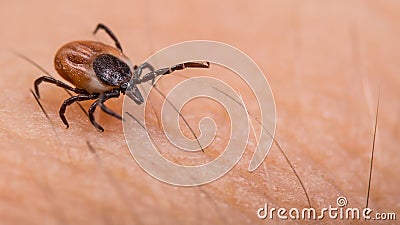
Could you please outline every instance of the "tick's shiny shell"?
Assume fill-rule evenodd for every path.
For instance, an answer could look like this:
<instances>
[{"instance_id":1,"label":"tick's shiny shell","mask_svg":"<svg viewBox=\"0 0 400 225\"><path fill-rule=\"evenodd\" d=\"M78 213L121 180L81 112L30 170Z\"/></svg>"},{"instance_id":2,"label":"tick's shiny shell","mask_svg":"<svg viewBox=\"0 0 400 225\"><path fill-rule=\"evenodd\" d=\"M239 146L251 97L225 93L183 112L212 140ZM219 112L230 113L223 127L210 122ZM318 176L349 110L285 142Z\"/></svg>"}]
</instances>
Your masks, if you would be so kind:
<instances>
[{"instance_id":1,"label":"tick's shiny shell","mask_svg":"<svg viewBox=\"0 0 400 225\"><path fill-rule=\"evenodd\" d=\"M83 89L91 93L102 93L119 87L122 82L127 82L130 78L127 72L133 71L132 65L130 61L122 52L115 48L99 42L91 41L73 41L61 47L56 54L54 61L54 65L57 72L66 80L78 88ZM99 77L96 73L93 67L99 60L108 60L112 63L115 63L119 67L115 70L121 70L121 72L125 72L124 76L118 77L115 80L113 76L113 71L108 71L110 77ZM98 70L104 68L95 68ZM115 82L107 82L111 80Z\"/></svg>"}]
</instances>

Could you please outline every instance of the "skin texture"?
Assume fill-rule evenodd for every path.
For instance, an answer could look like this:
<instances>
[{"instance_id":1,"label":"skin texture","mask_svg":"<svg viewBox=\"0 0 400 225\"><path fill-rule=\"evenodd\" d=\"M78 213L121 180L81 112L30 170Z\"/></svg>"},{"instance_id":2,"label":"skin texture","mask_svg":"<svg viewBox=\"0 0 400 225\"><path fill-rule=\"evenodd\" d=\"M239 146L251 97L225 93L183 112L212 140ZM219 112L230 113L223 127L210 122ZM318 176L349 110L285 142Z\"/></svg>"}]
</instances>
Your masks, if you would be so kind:
<instances>
[{"instance_id":1,"label":"skin texture","mask_svg":"<svg viewBox=\"0 0 400 225\"><path fill-rule=\"evenodd\" d=\"M94 38L91 33L99 21L106 24L117 34L126 55L138 65L158 49L183 41L195 39L209 39L224 42L237 47L253 58L264 72L273 90L277 108L277 138L299 174L310 196L312 206L316 208L335 206L337 196L346 196L350 207L364 208L366 201L367 185L375 112L379 85L381 90L378 127L369 208L383 212L400 212L399 171L400 158L398 151L400 136L399 71L400 46L398 42L400 31L400 4L394 1L261 1L253 3L226 1L203 1L199 2L175 1L167 4L153 1L139 2L114 2L84 3L80 1L57 2L53 1L35 2L8 1L0 4L1 49L0 56L0 94L0 220L0 224L234 224L285 224L293 221L259 220L255 212L266 203L271 207L307 207L307 201L299 183L277 148L273 146L262 167L251 173L246 171L252 151L250 147L236 167L220 180L200 187L184 188L162 183L146 174L133 160L125 143L121 122L103 113L97 113L97 118L107 131L98 133L76 105L69 107L66 114L71 124L67 131L58 117L58 109L67 94L62 90L50 85L43 85L41 90L42 102L51 119L49 123L29 91L35 78L44 74L11 52L15 50L33 59L57 77L52 66L54 54L60 46L73 40L96 40L113 44L103 32ZM220 111L214 103L188 105L183 112L193 127L208 112ZM218 135L221 140L203 154L206 159L213 159L230 134L222 128ZM162 144L167 141L161 136L155 115L149 115L155 139ZM108 106L118 112L122 111L121 99L107 101ZM164 153L173 159L180 156L173 151ZM324 220L326 224L355 222ZM216 123L223 123L225 117L216 115ZM295 221L307 225L311 221ZM82 104L87 109L91 102ZM155 99L154 108L160 108Z\"/></svg>"}]
</instances>

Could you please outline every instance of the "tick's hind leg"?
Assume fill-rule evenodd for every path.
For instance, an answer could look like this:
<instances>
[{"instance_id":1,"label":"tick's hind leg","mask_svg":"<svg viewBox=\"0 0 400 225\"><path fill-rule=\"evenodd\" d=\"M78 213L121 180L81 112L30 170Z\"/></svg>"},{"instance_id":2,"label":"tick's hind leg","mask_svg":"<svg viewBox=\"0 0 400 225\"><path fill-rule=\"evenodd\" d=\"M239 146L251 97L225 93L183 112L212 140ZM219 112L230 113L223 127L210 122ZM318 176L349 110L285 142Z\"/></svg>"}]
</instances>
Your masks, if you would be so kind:
<instances>
[{"instance_id":1,"label":"tick's hind leg","mask_svg":"<svg viewBox=\"0 0 400 225\"><path fill-rule=\"evenodd\" d=\"M34 82L34 87L35 93L40 99L39 89L38 87L40 83L45 82L51 83L54 84L59 87L63 88L67 90L72 91L78 94L89 94L88 92L82 89L72 87L67 84L66 84L61 81L55 79L55 78L48 76L44 76L37 78Z\"/></svg>"},{"instance_id":2,"label":"tick's hind leg","mask_svg":"<svg viewBox=\"0 0 400 225\"><path fill-rule=\"evenodd\" d=\"M75 102L80 101L84 101L98 98L98 94L89 94L87 95L83 95L73 96L65 100L61 106L59 111L59 115L61 119L66 126L67 129L69 126L68 122L65 116L66 107L70 105Z\"/></svg>"}]
</instances>

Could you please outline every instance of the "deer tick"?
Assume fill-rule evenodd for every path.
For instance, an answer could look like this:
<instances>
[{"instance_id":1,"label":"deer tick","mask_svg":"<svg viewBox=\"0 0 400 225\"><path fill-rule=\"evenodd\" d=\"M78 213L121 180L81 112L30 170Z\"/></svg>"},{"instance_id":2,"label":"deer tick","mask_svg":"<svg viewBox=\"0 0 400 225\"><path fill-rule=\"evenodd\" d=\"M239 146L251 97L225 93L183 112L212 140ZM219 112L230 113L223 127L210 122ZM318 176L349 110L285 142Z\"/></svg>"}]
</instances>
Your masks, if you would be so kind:
<instances>
[{"instance_id":1,"label":"deer tick","mask_svg":"<svg viewBox=\"0 0 400 225\"><path fill-rule=\"evenodd\" d=\"M73 85L73 87L61 81L49 76L44 76L40 77L34 81L34 89L38 98L40 98L38 86L43 82L47 82L78 94L65 100L59 110L59 116L68 129L69 125L65 115L66 107L75 102L90 100L95 100L88 110L90 122L100 131L105 131L95 120L94 115L97 105L106 113L118 119L123 119L120 115L109 109L104 103L109 99L119 97L121 93L128 96L137 104L142 104L144 100L137 86L139 84L149 81L153 82L157 76L169 74L177 70L181 70L187 68L209 68L210 64L206 61L202 62L188 62L182 63L166 68L155 70L152 65L146 62L138 66L133 66L128 57L124 54L120 43L114 33L106 26L99 23L93 33L95 34L99 29L104 30L112 39L115 43L115 47L110 46L100 42L94 41L73 41L62 46L57 52L54 59L54 65L56 70L60 76ZM142 75L144 69L150 70L150 72Z\"/></svg>"}]
</instances>

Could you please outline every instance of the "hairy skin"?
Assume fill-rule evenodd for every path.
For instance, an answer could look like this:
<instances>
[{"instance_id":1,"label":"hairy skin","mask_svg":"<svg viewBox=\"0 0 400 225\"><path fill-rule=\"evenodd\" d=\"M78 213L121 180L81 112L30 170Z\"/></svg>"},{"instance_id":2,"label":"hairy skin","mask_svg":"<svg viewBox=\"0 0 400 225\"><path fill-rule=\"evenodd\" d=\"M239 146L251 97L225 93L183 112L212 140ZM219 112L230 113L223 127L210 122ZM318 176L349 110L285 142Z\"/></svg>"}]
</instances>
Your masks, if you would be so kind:
<instances>
[{"instance_id":1,"label":"hairy skin","mask_svg":"<svg viewBox=\"0 0 400 225\"><path fill-rule=\"evenodd\" d=\"M260 1L252 4L229 1L205 1L189 3L185 1L162 4L155 2L137 2L91 5L80 1L31 3L14 1L1 4L0 69L0 94L0 224L266 224L287 223L293 221L259 220L255 212L266 203L271 207L307 207L307 199L298 181L277 148L273 146L263 166L252 173L246 171L252 151L247 150L241 162L223 178L205 186L190 188L176 187L159 182L145 173L132 158L125 142L120 121L102 113L97 114L98 121L107 129L104 133L97 132L76 104L66 111L71 126L67 131L58 117L58 108L67 96L63 90L50 85L43 85L41 90L42 102L51 120L47 120L29 91L33 80L43 74L39 71L7 50L16 50L32 58L58 78L53 69L53 55L61 45L73 40L93 39L112 44L106 35L91 36L92 29L99 21L109 25L118 36L127 54L137 65L158 49L182 41L194 39L211 39L232 44L250 55L265 73L273 91L277 107L277 139L296 168L309 194L312 206L318 209L336 204L337 196L346 196L350 207L365 207L378 87L381 82L380 110L369 206L375 211L400 213L399 171L400 109L399 99L400 69L397 65L400 57L400 16L398 3L387 1L352 1L339 3L335 1ZM194 126L205 113L193 103L183 110L187 120ZM202 156L211 159L229 135L222 130L218 135L221 140ZM151 115L156 141L165 142L159 131L156 118ZM121 99L106 102L114 110L120 112L122 103ZM325 220L327 224L352 222ZM210 103L209 111L219 111ZM223 122L223 117L217 115L216 122ZM180 157L169 152L171 158ZM295 221L306 224L310 221ZM155 109L160 106L154 101Z\"/></svg>"}]
</instances>

